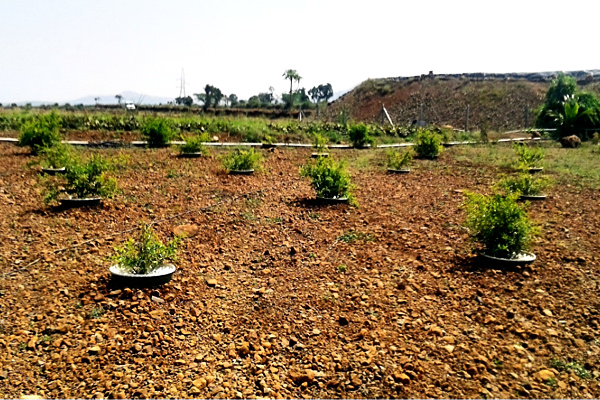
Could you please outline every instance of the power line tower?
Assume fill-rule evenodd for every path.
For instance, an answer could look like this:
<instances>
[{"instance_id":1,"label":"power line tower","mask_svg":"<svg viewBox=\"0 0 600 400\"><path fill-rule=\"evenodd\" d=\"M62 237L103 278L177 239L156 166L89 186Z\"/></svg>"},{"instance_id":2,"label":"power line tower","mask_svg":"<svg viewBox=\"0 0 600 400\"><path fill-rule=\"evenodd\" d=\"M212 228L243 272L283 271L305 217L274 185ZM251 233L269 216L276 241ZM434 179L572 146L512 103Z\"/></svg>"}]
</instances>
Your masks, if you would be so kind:
<instances>
[{"instance_id":1,"label":"power line tower","mask_svg":"<svg viewBox=\"0 0 600 400\"><path fill-rule=\"evenodd\" d=\"M185 75L183 67L182 70L180 80L180 92L179 97L182 98L186 97L185 80Z\"/></svg>"}]
</instances>

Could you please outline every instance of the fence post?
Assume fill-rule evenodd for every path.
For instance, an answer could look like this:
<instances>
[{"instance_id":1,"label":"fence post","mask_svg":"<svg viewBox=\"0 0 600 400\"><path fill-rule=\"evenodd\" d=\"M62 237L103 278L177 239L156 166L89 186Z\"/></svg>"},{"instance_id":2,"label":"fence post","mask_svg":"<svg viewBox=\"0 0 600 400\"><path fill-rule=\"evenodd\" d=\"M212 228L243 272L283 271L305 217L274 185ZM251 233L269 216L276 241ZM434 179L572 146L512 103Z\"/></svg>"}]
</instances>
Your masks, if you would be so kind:
<instances>
[{"instance_id":1,"label":"fence post","mask_svg":"<svg viewBox=\"0 0 600 400\"><path fill-rule=\"evenodd\" d=\"M466 111L465 128L465 132L468 132L469 130L469 118L470 106L471 105L467 104Z\"/></svg>"}]
</instances>

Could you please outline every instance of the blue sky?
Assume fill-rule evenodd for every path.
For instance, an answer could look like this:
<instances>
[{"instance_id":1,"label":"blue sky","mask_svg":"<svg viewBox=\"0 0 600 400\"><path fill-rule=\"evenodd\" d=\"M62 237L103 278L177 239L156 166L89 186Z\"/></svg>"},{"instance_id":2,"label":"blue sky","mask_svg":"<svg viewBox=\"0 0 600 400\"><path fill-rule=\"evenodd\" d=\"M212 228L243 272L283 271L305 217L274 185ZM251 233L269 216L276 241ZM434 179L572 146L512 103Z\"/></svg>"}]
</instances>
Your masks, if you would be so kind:
<instances>
[{"instance_id":1,"label":"blue sky","mask_svg":"<svg viewBox=\"0 0 600 400\"><path fill-rule=\"evenodd\" d=\"M281 76L286 69L296 69L302 77L300 85L308 89L321 83L332 83L334 91L349 89L368 78L418 75L432 70L436 73L484 72L524 72L591 69L600 69L600 55L592 41L596 36L600 1L583 1L559 4L546 1L394 1L372 0L321 1L244 0L197 1L107 0L98 1L48 0L0 0L0 103L28 101L67 102L87 95L107 96L129 90L148 95L178 97L181 69L185 71L187 95L201 92L206 84L217 86L226 94L234 93L244 99L274 87L277 94L289 90L289 85Z\"/></svg>"}]
</instances>

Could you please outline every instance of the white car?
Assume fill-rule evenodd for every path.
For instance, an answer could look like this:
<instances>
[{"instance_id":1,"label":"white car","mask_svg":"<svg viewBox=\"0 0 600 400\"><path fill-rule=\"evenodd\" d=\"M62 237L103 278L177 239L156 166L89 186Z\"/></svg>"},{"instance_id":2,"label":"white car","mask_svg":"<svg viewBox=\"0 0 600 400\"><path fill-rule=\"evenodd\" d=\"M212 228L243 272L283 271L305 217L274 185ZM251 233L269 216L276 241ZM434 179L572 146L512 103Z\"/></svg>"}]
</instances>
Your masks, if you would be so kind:
<instances>
[{"instance_id":1,"label":"white car","mask_svg":"<svg viewBox=\"0 0 600 400\"><path fill-rule=\"evenodd\" d=\"M126 103L125 107L126 107L127 110L135 110L136 108L134 104L132 103Z\"/></svg>"}]
</instances>

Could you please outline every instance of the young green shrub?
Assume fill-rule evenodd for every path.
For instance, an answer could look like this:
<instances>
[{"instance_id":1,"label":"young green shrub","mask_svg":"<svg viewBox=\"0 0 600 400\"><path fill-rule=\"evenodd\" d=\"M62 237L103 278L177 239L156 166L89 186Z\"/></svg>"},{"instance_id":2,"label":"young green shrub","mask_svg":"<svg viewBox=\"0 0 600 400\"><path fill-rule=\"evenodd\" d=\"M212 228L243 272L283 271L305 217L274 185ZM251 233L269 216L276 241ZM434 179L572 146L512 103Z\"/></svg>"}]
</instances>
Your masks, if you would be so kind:
<instances>
[{"instance_id":1,"label":"young green shrub","mask_svg":"<svg viewBox=\"0 0 600 400\"><path fill-rule=\"evenodd\" d=\"M329 143L329 139L326 137L318 133L314 133L313 136L313 146L315 149L317 153L325 153L327 150L327 144Z\"/></svg>"},{"instance_id":2,"label":"young green shrub","mask_svg":"<svg viewBox=\"0 0 600 400\"><path fill-rule=\"evenodd\" d=\"M246 150L244 149L237 149L226 156L223 160L223 164L225 168L229 171L244 171L248 170L257 169L260 167L260 162L262 158L261 154L257 152L252 148Z\"/></svg>"},{"instance_id":3,"label":"young green shrub","mask_svg":"<svg viewBox=\"0 0 600 400\"><path fill-rule=\"evenodd\" d=\"M58 142L58 143L51 147L45 147L38 152L43 156L41 163L44 168L56 168L56 169L65 167L71 163L74 159L74 155L72 146Z\"/></svg>"},{"instance_id":4,"label":"young green shrub","mask_svg":"<svg viewBox=\"0 0 600 400\"><path fill-rule=\"evenodd\" d=\"M349 175L346 171L344 161L337 162L330 158L319 157L315 163L304 165L301 169L301 175L310 178L312 187L315 189L318 197L329 198L341 198L345 197L350 198L351 196L350 192L352 188Z\"/></svg>"},{"instance_id":5,"label":"young green shrub","mask_svg":"<svg viewBox=\"0 0 600 400\"><path fill-rule=\"evenodd\" d=\"M370 135L369 128L367 124L360 124L352 125L348 131L349 138L355 148L363 148L369 145L375 147L375 141Z\"/></svg>"},{"instance_id":6,"label":"young green shrub","mask_svg":"<svg viewBox=\"0 0 600 400\"><path fill-rule=\"evenodd\" d=\"M200 153L204 155L208 154L208 151L206 147L203 143L210 142L210 135L207 133L203 133L197 136L190 136L185 138L185 143L179 147L181 153L183 154Z\"/></svg>"},{"instance_id":7,"label":"young green shrub","mask_svg":"<svg viewBox=\"0 0 600 400\"><path fill-rule=\"evenodd\" d=\"M269 134L265 134L262 139L261 142L262 145L267 147L271 147L272 146L274 142L274 138L270 135Z\"/></svg>"},{"instance_id":8,"label":"young green shrub","mask_svg":"<svg viewBox=\"0 0 600 400\"><path fill-rule=\"evenodd\" d=\"M413 159L413 153L411 149L401 152L393 150L389 150L387 153L387 162L388 168L396 170L404 170L409 168L411 163Z\"/></svg>"},{"instance_id":9,"label":"young green shrub","mask_svg":"<svg viewBox=\"0 0 600 400\"><path fill-rule=\"evenodd\" d=\"M520 195L531 196L537 196L541 195L543 191L551 185L551 182L549 178L535 174L535 175L523 172L516 176L505 176L496 183L494 187L503 190L507 193L511 194L515 193Z\"/></svg>"},{"instance_id":10,"label":"young green shrub","mask_svg":"<svg viewBox=\"0 0 600 400\"><path fill-rule=\"evenodd\" d=\"M174 131L171 122L165 118L157 117L149 117L144 122L141 128L141 133L147 141L150 147L164 147L171 141L174 135Z\"/></svg>"},{"instance_id":11,"label":"young green shrub","mask_svg":"<svg viewBox=\"0 0 600 400\"><path fill-rule=\"evenodd\" d=\"M105 197L111 197L116 191L116 179L105 177L105 172L109 170L110 165L100 156L96 155L86 162L75 159L70 164L66 166L66 172L62 178L55 177L47 181L47 193L44 202L49 203L57 199L61 193L58 186L63 186L66 194L71 198L83 199L100 196ZM62 180L66 180L65 185L60 185Z\"/></svg>"},{"instance_id":12,"label":"young green shrub","mask_svg":"<svg viewBox=\"0 0 600 400\"><path fill-rule=\"evenodd\" d=\"M465 226L469 229L472 240L480 243L483 247L484 254L495 257L504 258L515 258L528 248L534 232L532 225L525 211L517 202L518 195L514 194L506 196L495 194L488 196L472 193L466 193L467 199L464 205L466 212Z\"/></svg>"},{"instance_id":13,"label":"young green shrub","mask_svg":"<svg viewBox=\"0 0 600 400\"><path fill-rule=\"evenodd\" d=\"M423 158L437 158L442 151L443 147L441 137L434 132L426 129L419 129L416 136L415 142L414 149L418 157Z\"/></svg>"},{"instance_id":14,"label":"young green shrub","mask_svg":"<svg viewBox=\"0 0 600 400\"><path fill-rule=\"evenodd\" d=\"M61 139L59 131L61 120L60 116L54 111L49 114L36 116L22 125L19 140L19 146L29 146L32 154L37 154L43 149L52 147L59 143Z\"/></svg>"},{"instance_id":15,"label":"young green shrub","mask_svg":"<svg viewBox=\"0 0 600 400\"><path fill-rule=\"evenodd\" d=\"M162 267L166 261L175 261L177 248L181 240L178 235L165 245L160 240L153 230L150 224L142 223L139 235L135 241L132 237L121 247L114 248L116 253L111 259L119 265L124 270L129 273L136 274L148 274Z\"/></svg>"},{"instance_id":16,"label":"young green shrub","mask_svg":"<svg viewBox=\"0 0 600 400\"><path fill-rule=\"evenodd\" d=\"M529 146L521 144L515 144L514 147L515 154L517 155L517 168L521 170L526 170L530 168L539 167L541 162L544 158L545 154L543 149L539 147L535 147L531 148Z\"/></svg>"}]
</instances>

